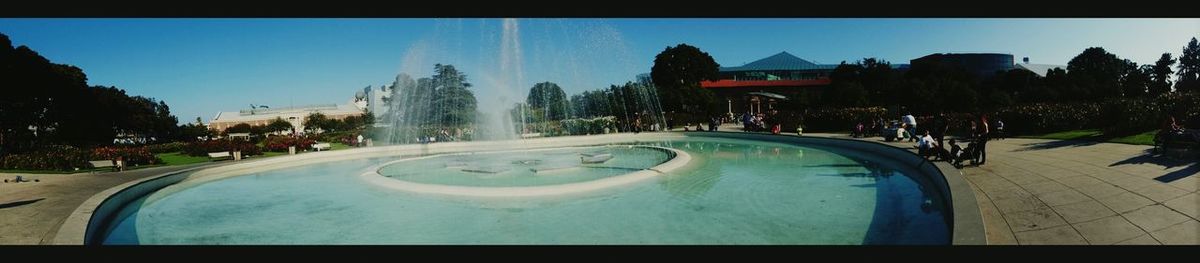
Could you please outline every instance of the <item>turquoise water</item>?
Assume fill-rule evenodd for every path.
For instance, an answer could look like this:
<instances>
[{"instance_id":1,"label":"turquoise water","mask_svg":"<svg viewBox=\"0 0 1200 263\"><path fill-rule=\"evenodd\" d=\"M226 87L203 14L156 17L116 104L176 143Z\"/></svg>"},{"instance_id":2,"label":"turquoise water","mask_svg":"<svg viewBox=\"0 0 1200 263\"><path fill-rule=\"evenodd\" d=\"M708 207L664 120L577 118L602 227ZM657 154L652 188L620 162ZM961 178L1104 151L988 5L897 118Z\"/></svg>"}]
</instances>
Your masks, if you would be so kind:
<instances>
[{"instance_id":1,"label":"turquoise water","mask_svg":"<svg viewBox=\"0 0 1200 263\"><path fill-rule=\"evenodd\" d=\"M650 168L667 161L670 157L667 151L653 148L621 146L617 147L578 147L530 151L440 155L429 158L418 158L386 165L377 171L383 176L399 180L428 184L467 186L492 186L497 187L554 185L595 180ZM581 164L582 154L601 154L609 154L614 157L602 163L590 164Z\"/></svg>"},{"instance_id":2,"label":"turquoise water","mask_svg":"<svg viewBox=\"0 0 1200 263\"><path fill-rule=\"evenodd\" d=\"M945 208L912 171L891 169L856 152L743 140L711 138L684 138L676 140L640 143L676 148L688 152L694 158L689 167L640 183L585 195L515 199L454 199L407 193L367 184L358 177L362 170L395 159L370 159L324 163L258 173L205 183L146 202L144 198L128 205L124 216L103 239L104 244L949 244L949 230Z\"/></svg>"}]
</instances>

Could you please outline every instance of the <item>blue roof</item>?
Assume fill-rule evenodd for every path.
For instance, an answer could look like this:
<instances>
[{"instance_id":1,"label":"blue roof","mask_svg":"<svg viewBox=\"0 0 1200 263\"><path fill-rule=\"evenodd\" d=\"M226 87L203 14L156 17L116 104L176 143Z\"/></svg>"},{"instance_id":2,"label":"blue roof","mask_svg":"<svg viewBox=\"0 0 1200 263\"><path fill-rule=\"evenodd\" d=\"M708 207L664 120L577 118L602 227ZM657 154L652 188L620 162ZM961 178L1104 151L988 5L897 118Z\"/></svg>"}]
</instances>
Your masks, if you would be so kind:
<instances>
[{"instance_id":1,"label":"blue roof","mask_svg":"<svg viewBox=\"0 0 1200 263\"><path fill-rule=\"evenodd\" d=\"M719 71L761 71L784 70L809 70L826 69L831 70L837 67L837 65L822 65L813 63L795 56L786 52L783 52L749 63L739 67L721 67Z\"/></svg>"}]
</instances>

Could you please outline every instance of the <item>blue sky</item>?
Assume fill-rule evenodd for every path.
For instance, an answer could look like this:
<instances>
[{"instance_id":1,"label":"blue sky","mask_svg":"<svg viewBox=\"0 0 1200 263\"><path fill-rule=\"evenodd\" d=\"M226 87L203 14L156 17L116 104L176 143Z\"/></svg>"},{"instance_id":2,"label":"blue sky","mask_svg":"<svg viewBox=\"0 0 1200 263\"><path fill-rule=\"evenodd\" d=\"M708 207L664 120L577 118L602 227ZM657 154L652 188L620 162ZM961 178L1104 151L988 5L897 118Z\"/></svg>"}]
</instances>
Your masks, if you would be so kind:
<instances>
[{"instance_id":1,"label":"blue sky","mask_svg":"<svg viewBox=\"0 0 1200 263\"><path fill-rule=\"evenodd\" d=\"M875 56L898 64L935 52L995 52L1030 58L1032 63L1064 64L1087 47L1098 46L1140 64L1151 63L1166 51L1176 55L1191 37L1200 37L1200 19L842 19L518 19L508 27L514 38L504 38L504 21L497 19L0 19L0 32L9 36L16 45L26 45L55 62L80 66L88 75L90 85L118 86L132 94L164 99L181 121L212 118L216 112L246 109L250 103L278 106L347 102L354 93L367 85L388 84L401 71L415 77L430 76L434 63L453 64L466 73L483 107L488 108L523 98L529 87L540 81L556 82L571 94L633 80L635 74L649 72L654 56L668 46L684 43L700 47L724 66L736 66L783 51L815 62L832 64Z\"/></svg>"}]
</instances>

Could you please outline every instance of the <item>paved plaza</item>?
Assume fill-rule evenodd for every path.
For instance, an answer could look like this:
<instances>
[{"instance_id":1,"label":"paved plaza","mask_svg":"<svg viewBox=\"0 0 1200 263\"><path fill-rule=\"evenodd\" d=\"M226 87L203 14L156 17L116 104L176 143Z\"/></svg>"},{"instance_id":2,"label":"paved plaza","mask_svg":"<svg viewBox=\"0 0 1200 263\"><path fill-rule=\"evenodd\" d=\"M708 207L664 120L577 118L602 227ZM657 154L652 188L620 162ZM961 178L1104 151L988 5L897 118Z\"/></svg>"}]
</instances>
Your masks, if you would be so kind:
<instances>
[{"instance_id":1,"label":"paved plaza","mask_svg":"<svg viewBox=\"0 0 1200 263\"><path fill-rule=\"evenodd\" d=\"M9 183L0 183L0 237L0 245L11 244L50 244L65 219L87 199L104 190L128 182L151 176L198 166L203 164L146 168L121 172L61 174L22 174L0 173L0 178L12 179L20 175L31 181L36 179L41 182Z\"/></svg>"},{"instance_id":2,"label":"paved plaza","mask_svg":"<svg viewBox=\"0 0 1200 263\"><path fill-rule=\"evenodd\" d=\"M968 166L960 170L973 188L984 220L988 244L1053 245L1093 244L1098 245L1200 245L1200 165L1194 160L1180 160L1150 154L1151 146L1093 142L1013 138L988 142L986 165ZM914 142L889 142L894 146L912 149ZM814 134L810 136L849 137L837 134ZM883 141L877 137L862 140Z\"/></svg>"}]
</instances>

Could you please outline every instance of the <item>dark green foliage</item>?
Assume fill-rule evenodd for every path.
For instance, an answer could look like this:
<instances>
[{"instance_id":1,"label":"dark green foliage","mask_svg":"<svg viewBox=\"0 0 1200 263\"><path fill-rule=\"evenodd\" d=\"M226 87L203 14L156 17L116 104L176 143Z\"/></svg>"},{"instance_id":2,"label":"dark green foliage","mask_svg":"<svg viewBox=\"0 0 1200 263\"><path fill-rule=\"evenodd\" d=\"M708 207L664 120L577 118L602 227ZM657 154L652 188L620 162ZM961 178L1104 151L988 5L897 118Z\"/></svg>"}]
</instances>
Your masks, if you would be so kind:
<instances>
[{"instance_id":1,"label":"dark green foliage","mask_svg":"<svg viewBox=\"0 0 1200 263\"><path fill-rule=\"evenodd\" d=\"M1189 92L1200 91L1200 44L1194 36L1184 47L1178 61L1179 63L1177 67L1175 89L1176 91L1185 92Z\"/></svg>"},{"instance_id":2,"label":"dark green foliage","mask_svg":"<svg viewBox=\"0 0 1200 263\"><path fill-rule=\"evenodd\" d=\"M73 66L53 63L25 46L13 47L7 36L0 34L0 91L0 149L0 155L34 150L52 145L71 145L85 148L112 144L115 137L153 138L159 142L174 140L181 136L176 118L170 114L170 109L164 102L140 96L129 96L123 90L113 87L91 86L87 85L87 77L81 69Z\"/></svg>"},{"instance_id":3,"label":"dark green foliage","mask_svg":"<svg viewBox=\"0 0 1200 263\"><path fill-rule=\"evenodd\" d=\"M803 124L804 132L839 132L852 130L857 123L861 122L865 125L869 126L871 121L881 118L890 119L887 109L880 107L869 107L861 108L853 107L851 108L824 108L812 110L804 115Z\"/></svg>"},{"instance_id":4,"label":"dark green foliage","mask_svg":"<svg viewBox=\"0 0 1200 263\"><path fill-rule=\"evenodd\" d=\"M1151 67L1150 78L1150 82L1148 85L1148 93L1152 96L1158 96L1170 92L1172 84L1170 81L1170 77L1173 72L1172 67L1176 62L1172 57L1170 53L1164 53L1156 63Z\"/></svg>"},{"instance_id":5,"label":"dark green foliage","mask_svg":"<svg viewBox=\"0 0 1200 263\"><path fill-rule=\"evenodd\" d=\"M674 47L668 47L656 56L651 71L651 77L664 111L675 111L706 116L720 112L720 104L712 92L700 87L700 81L714 81L719 79L719 66L709 54L696 47L685 44L680 44Z\"/></svg>"},{"instance_id":6,"label":"dark green foliage","mask_svg":"<svg viewBox=\"0 0 1200 263\"><path fill-rule=\"evenodd\" d=\"M1099 47L1093 47L1085 50L1068 62L1067 69L1072 82L1081 87L1086 87L1092 92L1084 99L1098 99L1122 97L1121 80L1125 72L1129 71L1129 66L1127 61L1121 59Z\"/></svg>"},{"instance_id":7,"label":"dark green foliage","mask_svg":"<svg viewBox=\"0 0 1200 263\"><path fill-rule=\"evenodd\" d=\"M568 116L567 111L569 110L568 103L565 92L556 84L551 82L543 82L535 85L531 88L526 100L527 105L531 109L536 109L541 114L534 116L537 121L560 120L564 119Z\"/></svg>"}]
</instances>

